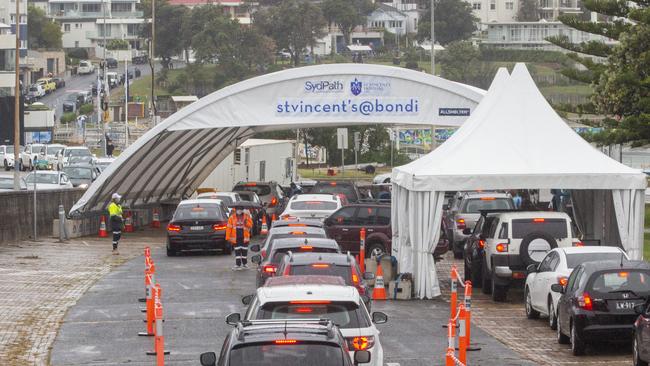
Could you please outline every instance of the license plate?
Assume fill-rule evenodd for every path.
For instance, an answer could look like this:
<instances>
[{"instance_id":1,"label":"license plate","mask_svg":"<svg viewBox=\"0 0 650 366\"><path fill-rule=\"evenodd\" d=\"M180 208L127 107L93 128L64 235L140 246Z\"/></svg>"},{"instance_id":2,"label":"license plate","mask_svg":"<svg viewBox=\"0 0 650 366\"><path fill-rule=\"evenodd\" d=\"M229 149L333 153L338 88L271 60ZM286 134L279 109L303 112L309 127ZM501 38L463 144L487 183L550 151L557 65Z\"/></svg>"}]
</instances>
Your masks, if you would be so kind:
<instances>
[{"instance_id":1,"label":"license plate","mask_svg":"<svg viewBox=\"0 0 650 366\"><path fill-rule=\"evenodd\" d=\"M616 310L629 310L633 309L636 304L635 302L631 301L620 301L616 302Z\"/></svg>"},{"instance_id":2,"label":"license plate","mask_svg":"<svg viewBox=\"0 0 650 366\"><path fill-rule=\"evenodd\" d=\"M196 231L203 230L204 228L204 226L192 226L191 225L190 230Z\"/></svg>"}]
</instances>

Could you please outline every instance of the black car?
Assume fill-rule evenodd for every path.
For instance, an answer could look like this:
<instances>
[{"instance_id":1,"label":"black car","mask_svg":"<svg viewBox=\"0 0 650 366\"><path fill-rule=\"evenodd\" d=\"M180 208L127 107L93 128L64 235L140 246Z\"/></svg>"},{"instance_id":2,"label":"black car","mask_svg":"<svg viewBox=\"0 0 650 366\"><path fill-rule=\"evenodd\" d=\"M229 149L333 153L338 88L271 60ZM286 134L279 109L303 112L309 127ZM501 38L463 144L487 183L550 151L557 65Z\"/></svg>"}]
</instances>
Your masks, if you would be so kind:
<instances>
[{"instance_id":1,"label":"black car","mask_svg":"<svg viewBox=\"0 0 650 366\"><path fill-rule=\"evenodd\" d=\"M63 112L73 112L77 111L84 102L85 98L81 93L74 92L66 95L66 97L63 102Z\"/></svg>"},{"instance_id":2,"label":"black car","mask_svg":"<svg viewBox=\"0 0 650 366\"><path fill-rule=\"evenodd\" d=\"M175 256L179 251L186 250L220 250L226 254L232 253L232 245L225 240L225 235L228 219L221 205L205 200L187 200L180 203L167 227L167 256Z\"/></svg>"},{"instance_id":3,"label":"black car","mask_svg":"<svg viewBox=\"0 0 650 366\"><path fill-rule=\"evenodd\" d=\"M650 263L642 261L626 261L622 257L622 261L609 261L587 262L581 264L574 269L569 277L566 287L559 284L553 284L551 290L562 294L558 304L558 316L557 339L560 344L571 344L572 354L577 355L584 355L587 345L595 341L610 340L630 341L633 336L636 317L635 306L646 303L650 297Z\"/></svg>"},{"instance_id":4,"label":"black car","mask_svg":"<svg viewBox=\"0 0 650 366\"><path fill-rule=\"evenodd\" d=\"M64 79L59 77L55 77L51 80L54 81L56 85L56 89L59 89L65 87L66 84Z\"/></svg>"},{"instance_id":5,"label":"black car","mask_svg":"<svg viewBox=\"0 0 650 366\"><path fill-rule=\"evenodd\" d=\"M311 194L332 194L337 195L344 196L348 203L357 203L361 199L361 195L355 183L346 181L318 181L311 191Z\"/></svg>"},{"instance_id":6,"label":"black car","mask_svg":"<svg viewBox=\"0 0 650 366\"><path fill-rule=\"evenodd\" d=\"M229 315L227 321L236 325L225 339L218 359L214 352L203 353L200 357L201 365L206 366L257 366L270 365L297 366L309 365L328 366L352 366L358 364L370 362L370 351L355 351L354 356L354 362L350 359L348 344L338 328L329 320L310 319L258 320L248 320L240 321L235 313L231 320Z\"/></svg>"},{"instance_id":7,"label":"black car","mask_svg":"<svg viewBox=\"0 0 650 366\"><path fill-rule=\"evenodd\" d=\"M639 314L639 315L634 325L635 338L634 336L633 360L635 366L647 366L650 361L650 303L646 303L635 307L635 312Z\"/></svg>"},{"instance_id":8,"label":"black car","mask_svg":"<svg viewBox=\"0 0 650 366\"><path fill-rule=\"evenodd\" d=\"M295 253L305 252L328 253L340 253L340 248L336 241L331 239L319 238L294 237L275 240L272 246L266 254L264 258L260 254L252 255L251 262L258 264L256 280L257 287L263 286L267 279L275 275L278 267L285 254L291 251ZM250 250L258 253L261 249L259 244L250 245Z\"/></svg>"},{"instance_id":9,"label":"black car","mask_svg":"<svg viewBox=\"0 0 650 366\"><path fill-rule=\"evenodd\" d=\"M483 210L473 229L465 228L464 234L469 235L464 242L464 278L471 281L474 288L483 288L483 275L485 256L484 248L486 243L485 238L489 237L489 232L494 221L494 215L498 212L502 212L499 210L494 211L488 210ZM485 279L490 279L486 275Z\"/></svg>"},{"instance_id":10,"label":"black car","mask_svg":"<svg viewBox=\"0 0 650 366\"><path fill-rule=\"evenodd\" d=\"M111 69L118 68L118 62L116 59L112 58L107 58L106 60L106 64L107 68Z\"/></svg>"}]
</instances>

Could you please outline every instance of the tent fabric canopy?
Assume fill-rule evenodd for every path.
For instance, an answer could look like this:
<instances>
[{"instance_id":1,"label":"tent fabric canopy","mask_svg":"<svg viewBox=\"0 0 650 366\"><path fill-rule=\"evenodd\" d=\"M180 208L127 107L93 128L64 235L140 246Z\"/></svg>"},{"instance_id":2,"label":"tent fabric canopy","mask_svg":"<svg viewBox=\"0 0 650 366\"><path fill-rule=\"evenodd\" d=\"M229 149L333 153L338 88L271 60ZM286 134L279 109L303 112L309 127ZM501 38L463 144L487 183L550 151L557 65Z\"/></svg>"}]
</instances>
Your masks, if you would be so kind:
<instances>
[{"instance_id":1,"label":"tent fabric canopy","mask_svg":"<svg viewBox=\"0 0 650 366\"><path fill-rule=\"evenodd\" d=\"M640 258L643 239L643 203L646 178L644 174L617 162L598 151L572 130L555 112L540 92L523 64L517 64L510 76L505 68L499 70L487 94L471 116L445 143L429 154L406 165L394 168L391 179L393 186L393 254L397 257L401 272L414 273L416 295L421 298L431 298L440 295L432 254L440 234L441 209L445 191L459 191L509 189L543 189L612 190L617 226L622 244L632 258ZM435 214L423 214L420 207L412 203L421 200L431 203L437 210Z\"/></svg>"}]
</instances>

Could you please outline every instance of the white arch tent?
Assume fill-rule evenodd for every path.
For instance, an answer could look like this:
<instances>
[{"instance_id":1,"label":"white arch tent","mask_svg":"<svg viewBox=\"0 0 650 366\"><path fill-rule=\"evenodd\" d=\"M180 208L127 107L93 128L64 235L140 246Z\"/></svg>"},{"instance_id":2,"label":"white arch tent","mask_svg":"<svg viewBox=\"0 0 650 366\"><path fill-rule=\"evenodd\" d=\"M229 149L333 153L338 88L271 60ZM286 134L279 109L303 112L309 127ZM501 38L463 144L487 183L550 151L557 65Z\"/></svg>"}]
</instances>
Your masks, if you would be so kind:
<instances>
[{"instance_id":1,"label":"white arch tent","mask_svg":"<svg viewBox=\"0 0 650 366\"><path fill-rule=\"evenodd\" d=\"M334 64L296 68L256 77L219 90L182 109L148 132L126 149L91 186L71 210L72 216L104 210L113 192L120 193L129 207L166 202L175 202L192 193L224 158L240 144L257 132L278 129L379 123L395 125L433 125L460 126L479 103L485 92L479 89L408 69L387 66L360 64Z\"/></svg>"},{"instance_id":2,"label":"white arch tent","mask_svg":"<svg viewBox=\"0 0 650 366\"><path fill-rule=\"evenodd\" d=\"M619 163L599 152L572 130L555 112L538 90L524 65L518 63L510 76L505 68L499 70L486 96L465 124L447 141L431 153L406 165L394 168L392 174L393 193L392 204L393 255L398 258L400 272L414 273L416 294L421 298L430 298L441 295L432 254L439 237L443 203L445 191L459 191L505 189L570 189L574 198L574 213L579 227L602 244L621 245L632 259L641 259L643 240L645 174Z\"/></svg>"}]
</instances>

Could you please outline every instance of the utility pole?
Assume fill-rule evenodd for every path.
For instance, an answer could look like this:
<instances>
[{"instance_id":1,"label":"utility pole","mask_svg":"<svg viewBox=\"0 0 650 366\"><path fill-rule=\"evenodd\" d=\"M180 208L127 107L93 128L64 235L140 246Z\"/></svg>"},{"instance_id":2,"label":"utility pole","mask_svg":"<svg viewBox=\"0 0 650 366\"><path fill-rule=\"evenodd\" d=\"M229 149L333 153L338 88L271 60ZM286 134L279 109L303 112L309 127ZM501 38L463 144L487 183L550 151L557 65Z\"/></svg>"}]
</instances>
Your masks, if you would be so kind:
<instances>
[{"instance_id":1,"label":"utility pole","mask_svg":"<svg viewBox=\"0 0 650 366\"><path fill-rule=\"evenodd\" d=\"M157 122L156 119L157 114L157 110L155 102L155 72L154 68L155 46L155 0L151 0L152 6L152 29L150 46L150 50L149 60L151 71L151 104L153 112L153 120L154 126Z\"/></svg>"},{"instance_id":2,"label":"utility pole","mask_svg":"<svg viewBox=\"0 0 650 366\"><path fill-rule=\"evenodd\" d=\"M107 134L106 125L107 121L104 119L105 113L102 113L104 103L108 106L108 96L109 88L107 78L106 49L107 51L107 39L106 35L107 31L106 26L106 13L108 4L108 0L104 0L103 5L103 23L102 27L103 33L103 62L101 71L98 70L98 80L100 71L103 74L102 81L103 88L99 88L99 80L98 83L98 101L99 107L98 109L101 117L99 121L102 125L102 132L103 150L104 156L107 156Z\"/></svg>"},{"instance_id":3,"label":"utility pole","mask_svg":"<svg viewBox=\"0 0 650 366\"><path fill-rule=\"evenodd\" d=\"M129 137L128 114L128 108L129 88L128 65L128 57L125 57L125 102L124 106L125 116L125 142L124 149L128 148L129 142ZM130 52L130 45L128 48Z\"/></svg>"},{"instance_id":4,"label":"utility pole","mask_svg":"<svg viewBox=\"0 0 650 366\"><path fill-rule=\"evenodd\" d=\"M435 44L434 23L434 18L435 20L434 13L434 0L431 0L431 22L430 20L431 26L431 30L430 28L431 34L431 71L432 75L435 75Z\"/></svg>"},{"instance_id":5,"label":"utility pole","mask_svg":"<svg viewBox=\"0 0 650 366\"><path fill-rule=\"evenodd\" d=\"M20 99L21 95L20 80L20 32L20 0L15 0L16 4L15 27L15 82L14 125L14 190L20 190L20 175L18 167L19 165L20 131Z\"/></svg>"}]
</instances>

